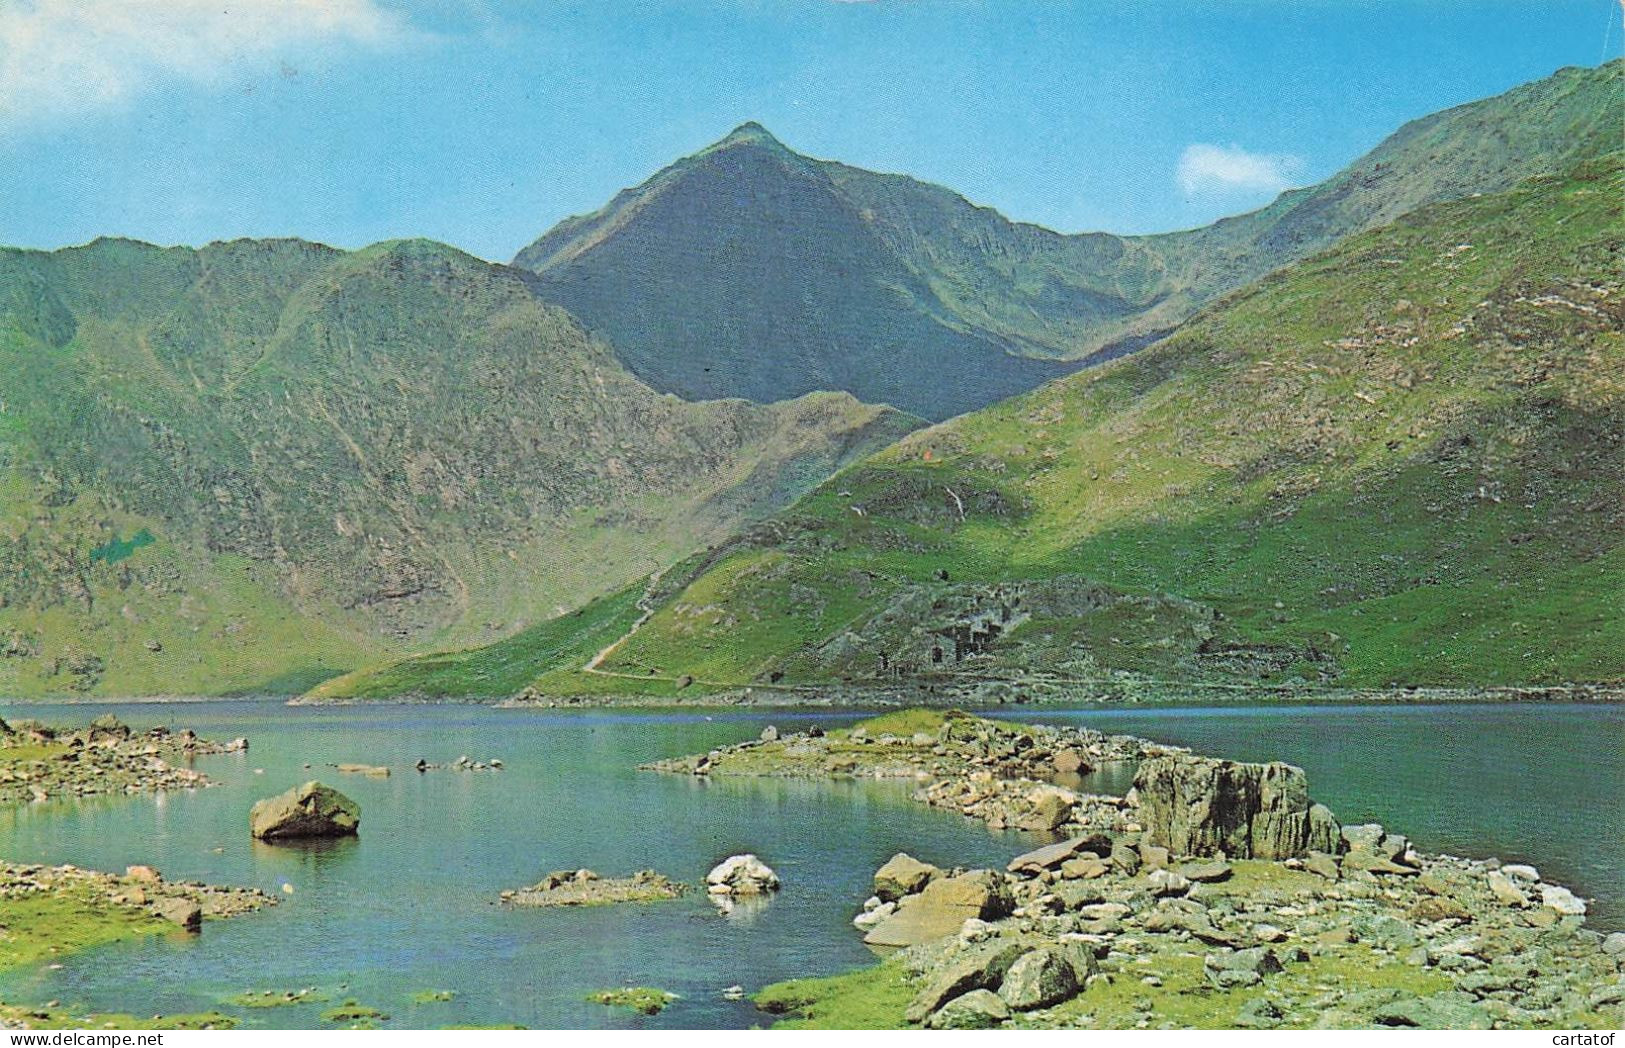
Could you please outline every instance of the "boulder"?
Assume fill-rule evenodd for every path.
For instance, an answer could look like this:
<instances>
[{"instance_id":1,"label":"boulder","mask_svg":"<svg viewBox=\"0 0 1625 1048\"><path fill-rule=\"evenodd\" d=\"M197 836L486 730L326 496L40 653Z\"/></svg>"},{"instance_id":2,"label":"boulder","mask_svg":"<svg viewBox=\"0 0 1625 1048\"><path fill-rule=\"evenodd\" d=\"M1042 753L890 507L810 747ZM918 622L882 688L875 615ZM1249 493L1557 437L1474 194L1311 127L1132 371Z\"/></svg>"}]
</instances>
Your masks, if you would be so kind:
<instances>
[{"instance_id":1,"label":"boulder","mask_svg":"<svg viewBox=\"0 0 1625 1048\"><path fill-rule=\"evenodd\" d=\"M1328 880L1337 881L1341 876L1341 870L1335 857L1329 853L1318 851L1311 851L1304 861L1304 870L1316 874Z\"/></svg>"},{"instance_id":2,"label":"boulder","mask_svg":"<svg viewBox=\"0 0 1625 1048\"><path fill-rule=\"evenodd\" d=\"M1531 883L1540 882L1540 876L1536 868L1526 864L1511 864L1500 867L1500 873L1516 881Z\"/></svg>"},{"instance_id":3,"label":"boulder","mask_svg":"<svg viewBox=\"0 0 1625 1048\"><path fill-rule=\"evenodd\" d=\"M189 932L198 932L202 927L202 910L199 904L191 900L182 898L165 898L154 901L153 910L156 915L177 925Z\"/></svg>"},{"instance_id":4,"label":"boulder","mask_svg":"<svg viewBox=\"0 0 1625 1048\"><path fill-rule=\"evenodd\" d=\"M1540 885L1541 905L1565 916L1583 916L1588 911L1585 902L1573 894L1569 889L1554 885Z\"/></svg>"},{"instance_id":5,"label":"boulder","mask_svg":"<svg viewBox=\"0 0 1625 1048\"><path fill-rule=\"evenodd\" d=\"M1471 913L1464 905L1452 898L1444 896L1428 896L1417 901L1411 908L1408 914L1412 920L1422 923L1430 923L1446 920L1470 921L1472 917Z\"/></svg>"},{"instance_id":6,"label":"boulder","mask_svg":"<svg viewBox=\"0 0 1625 1048\"><path fill-rule=\"evenodd\" d=\"M873 892L882 902L893 902L903 897L923 890L929 882L943 874L941 869L900 852L895 855L879 868L874 875Z\"/></svg>"},{"instance_id":7,"label":"boulder","mask_svg":"<svg viewBox=\"0 0 1625 1048\"><path fill-rule=\"evenodd\" d=\"M88 741L95 742L110 739L123 741L131 736L131 729L120 721L115 715L109 713L98 716L91 721L86 733Z\"/></svg>"},{"instance_id":8,"label":"boulder","mask_svg":"<svg viewBox=\"0 0 1625 1048\"><path fill-rule=\"evenodd\" d=\"M1089 850L1097 855L1111 850L1112 842L1100 834L1077 837L1036 849L1013 858L1006 867L1009 872L1036 874L1044 870L1060 868L1063 864Z\"/></svg>"},{"instance_id":9,"label":"boulder","mask_svg":"<svg viewBox=\"0 0 1625 1048\"><path fill-rule=\"evenodd\" d=\"M158 884L162 882L161 873L150 865L131 865L126 867L125 876L127 880L148 884Z\"/></svg>"},{"instance_id":10,"label":"boulder","mask_svg":"<svg viewBox=\"0 0 1625 1048\"><path fill-rule=\"evenodd\" d=\"M1071 963L1056 951L1045 949L1036 949L1021 955L1010 966L998 990L999 997L1013 1010L1025 1011L1052 1006L1074 996L1079 991L1079 981Z\"/></svg>"},{"instance_id":11,"label":"boulder","mask_svg":"<svg viewBox=\"0 0 1625 1048\"><path fill-rule=\"evenodd\" d=\"M356 803L339 792L315 780L295 787L280 795L257 802L251 810L249 819L252 835L261 840L276 840L352 836L358 833L360 810Z\"/></svg>"},{"instance_id":12,"label":"boulder","mask_svg":"<svg viewBox=\"0 0 1625 1048\"><path fill-rule=\"evenodd\" d=\"M928 1028L942 1030L967 1030L990 1029L1000 1026L1010 1018L1010 1010L999 996L986 989L978 989L950 1000L942 1009L930 1016L926 1024Z\"/></svg>"},{"instance_id":13,"label":"boulder","mask_svg":"<svg viewBox=\"0 0 1625 1048\"><path fill-rule=\"evenodd\" d=\"M1204 971L1209 981L1222 990L1240 986L1256 985L1266 976L1284 971L1283 967L1274 952L1267 947L1254 947L1249 949L1233 950L1205 955L1204 960Z\"/></svg>"},{"instance_id":14,"label":"boulder","mask_svg":"<svg viewBox=\"0 0 1625 1048\"><path fill-rule=\"evenodd\" d=\"M1468 993L1451 991L1421 997L1406 995L1378 1007L1372 1015L1372 1020L1377 1026L1445 1030L1486 1030L1491 1028L1491 1018L1485 1008Z\"/></svg>"},{"instance_id":15,"label":"boulder","mask_svg":"<svg viewBox=\"0 0 1625 1048\"><path fill-rule=\"evenodd\" d=\"M1212 856L1222 852L1229 857L1279 860L1304 854L1310 850L1332 851L1337 845L1330 837L1330 812L1312 810L1304 771L1282 763L1250 764L1184 754L1154 757L1140 765L1133 784L1146 840L1179 855Z\"/></svg>"},{"instance_id":16,"label":"boulder","mask_svg":"<svg viewBox=\"0 0 1625 1048\"><path fill-rule=\"evenodd\" d=\"M1073 911L1105 901L1105 896L1096 886L1083 879L1063 880L1054 886L1053 897L1059 900L1062 908L1068 911Z\"/></svg>"},{"instance_id":17,"label":"boulder","mask_svg":"<svg viewBox=\"0 0 1625 1048\"><path fill-rule=\"evenodd\" d=\"M1105 876L1110 870L1110 865L1086 852L1083 856L1069 860L1063 863L1060 869L1061 876L1070 879L1095 879Z\"/></svg>"},{"instance_id":18,"label":"boulder","mask_svg":"<svg viewBox=\"0 0 1625 1048\"><path fill-rule=\"evenodd\" d=\"M1182 895L1189 891L1191 882L1182 875L1166 869L1156 869L1148 877L1148 881L1154 893L1159 896L1175 896Z\"/></svg>"},{"instance_id":19,"label":"boulder","mask_svg":"<svg viewBox=\"0 0 1625 1048\"><path fill-rule=\"evenodd\" d=\"M1086 774L1090 769L1082 753L1074 748L1068 748L1060 751L1053 756L1051 763L1055 771L1060 774Z\"/></svg>"},{"instance_id":20,"label":"boulder","mask_svg":"<svg viewBox=\"0 0 1625 1048\"><path fill-rule=\"evenodd\" d=\"M1185 864L1177 869L1177 874L1192 882L1205 883L1218 883L1230 878L1233 871L1228 863L1221 861L1209 861L1205 862Z\"/></svg>"},{"instance_id":21,"label":"boulder","mask_svg":"<svg viewBox=\"0 0 1625 1048\"><path fill-rule=\"evenodd\" d=\"M776 873L754 854L747 853L729 857L712 869L706 877L706 888L710 894L735 896L762 895L780 890L780 881Z\"/></svg>"},{"instance_id":22,"label":"boulder","mask_svg":"<svg viewBox=\"0 0 1625 1048\"><path fill-rule=\"evenodd\" d=\"M1070 821L1077 803L1076 794L1057 788L1049 788L1035 792L1032 798L1033 804L1032 811L1019 819L1020 828L1043 831L1054 831Z\"/></svg>"},{"instance_id":23,"label":"boulder","mask_svg":"<svg viewBox=\"0 0 1625 1048\"><path fill-rule=\"evenodd\" d=\"M1491 871L1487 877L1487 884L1493 897L1504 906L1521 907L1528 905L1529 900L1523 891L1509 878L1498 871Z\"/></svg>"},{"instance_id":24,"label":"boulder","mask_svg":"<svg viewBox=\"0 0 1625 1048\"><path fill-rule=\"evenodd\" d=\"M949 1001L976 990L996 988L1000 985L1013 962L1027 950L1022 944L1010 941L994 941L976 946L952 959L929 975L924 985L905 1010L905 1020L918 1024L944 1007Z\"/></svg>"},{"instance_id":25,"label":"boulder","mask_svg":"<svg viewBox=\"0 0 1625 1048\"><path fill-rule=\"evenodd\" d=\"M1003 877L993 871L982 870L951 877L941 877L931 880L920 893L903 897L894 913L871 929L864 938L865 944L882 947L907 947L936 941L957 933L968 919L997 919L1008 915L1013 907Z\"/></svg>"},{"instance_id":26,"label":"boulder","mask_svg":"<svg viewBox=\"0 0 1625 1048\"><path fill-rule=\"evenodd\" d=\"M769 725L762 730L759 737L761 742L773 742L779 740L779 731L775 726Z\"/></svg>"},{"instance_id":27,"label":"boulder","mask_svg":"<svg viewBox=\"0 0 1625 1048\"><path fill-rule=\"evenodd\" d=\"M872 898L875 905L871 907L866 903L865 909L854 917L851 924L860 931L867 931L884 921L897 911L898 904L894 902L883 902L877 898Z\"/></svg>"},{"instance_id":28,"label":"boulder","mask_svg":"<svg viewBox=\"0 0 1625 1048\"><path fill-rule=\"evenodd\" d=\"M954 876L932 880L921 894L921 901L930 904L963 908L973 911L967 915L986 920L992 920L1008 916L1013 908L1005 878L993 870L977 870Z\"/></svg>"},{"instance_id":29,"label":"boulder","mask_svg":"<svg viewBox=\"0 0 1625 1048\"><path fill-rule=\"evenodd\" d=\"M1125 841L1118 841L1113 844L1110 851L1110 860L1113 866L1121 873L1126 876L1132 876L1137 873L1141 864L1141 858L1137 849Z\"/></svg>"}]
</instances>

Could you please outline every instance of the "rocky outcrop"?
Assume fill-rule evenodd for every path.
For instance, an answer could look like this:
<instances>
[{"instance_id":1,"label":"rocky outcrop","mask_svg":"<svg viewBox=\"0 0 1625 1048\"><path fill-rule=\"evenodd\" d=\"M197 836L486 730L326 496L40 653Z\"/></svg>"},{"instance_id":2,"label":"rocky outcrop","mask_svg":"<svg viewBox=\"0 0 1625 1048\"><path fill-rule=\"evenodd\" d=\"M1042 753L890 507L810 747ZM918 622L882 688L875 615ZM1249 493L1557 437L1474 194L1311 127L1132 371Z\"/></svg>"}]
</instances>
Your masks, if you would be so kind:
<instances>
[{"instance_id":1,"label":"rocky outcrop","mask_svg":"<svg viewBox=\"0 0 1625 1048\"><path fill-rule=\"evenodd\" d=\"M713 896L762 896L779 890L781 885L778 874L753 854L747 853L729 857L717 865L706 875L706 891Z\"/></svg>"},{"instance_id":2,"label":"rocky outcrop","mask_svg":"<svg viewBox=\"0 0 1625 1048\"><path fill-rule=\"evenodd\" d=\"M995 919L1008 915L1013 907L1004 875L993 870L977 870L932 879L917 893L904 896L896 901L895 909L871 927L864 940L867 945L883 947L906 947L934 941L958 932L968 919Z\"/></svg>"},{"instance_id":3,"label":"rocky outcrop","mask_svg":"<svg viewBox=\"0 0 1625 1048\"><path fill-rule=\"evenodd\" d=\"M295 787L280 795L257 802L251 810L249 819L251 832L255 838L268 841L353 836L357 834L360 820L360 808L353 800L316 780Z\"/></svg>"},{"instance_id":4,"label":"rocky outcrop","mask_svg":"<svg viewBox=\"0 0 1625 1048\"><path fill-rule=\"evenodd\" d=\"M1284 763L1251 764L1183 754L1150 758L1139 766L1133 785L1145 840L1182 856L1224 855L1235 858L1283 859L1317 851L1337 851L1339 828L1329 809L1310 801L1305 772Z\"/></svg>"}]
</instances>

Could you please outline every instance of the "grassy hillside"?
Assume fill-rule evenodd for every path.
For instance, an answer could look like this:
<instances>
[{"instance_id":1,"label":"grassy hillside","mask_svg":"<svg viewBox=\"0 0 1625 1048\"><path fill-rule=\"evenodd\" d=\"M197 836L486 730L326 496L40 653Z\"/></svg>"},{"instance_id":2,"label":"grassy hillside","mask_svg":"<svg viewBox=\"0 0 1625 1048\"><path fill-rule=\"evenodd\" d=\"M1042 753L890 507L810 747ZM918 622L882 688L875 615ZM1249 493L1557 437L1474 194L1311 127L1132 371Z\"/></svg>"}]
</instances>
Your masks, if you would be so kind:
<instances>
[{"instance_id":1,"label":"grassy hillside","mask_svg":"<svg viewBox=\"0 0 1625 1048\"><path fill-rule=\"evenodd\" d=\"M1625 674L1625 528L1625 303L1621 299L1623 172L1619 154L1497 194L1427 207L1263 280L1203 313L1172 337L1138 354L916 434L834 477L774 522L711 554L599 668L649 680L691 676L704 685L1005 681L987 687L1030 691L1070 681L1140 678L1359 686L1617 681ZM601 673L589 683L556 668L545 680L550 692L606 687Z\"/></svg>"},{"instance_id":2,"label":"grassy hillside","mask_svg":"<svg viewBox=\"0 0 1625 1048\"><path fill-rule=\"evenodd\" d=\"M296 241L244 241L192 250L106 240L60 252L0 251L0 695L142 694L301 689L336 672L421 646L491 642L628 583L790 500L857 455L887 444L918 423L906 416L829 393L766 407L736 401L690 404L642 385L565 313L535 300L518 273L425 241L393 242L350 254Z\"/></svg>"},{"instance_id":3,"label":"grassy hillside","mask_svg":"<svg viewBox=\"0 0 1625 1048\"><path fill-rule=\"evenodd\" d=\"M753 123L622 193L597 213L569 219L518 254L515 264L535 271L537 290L604 335L629 368L654 386L687 397L743 396L766 402L818 389L843 389L866 401L891 403L924 417L941 419L1031 388L1066 369L1053 362L1120 355L1177 326L1204 304L1282 266L1428 203L1503 190L1531 176L1559 173L1617 147L1625 114L1625 61L1594 69L1568 69L1497 97L1438 113L1407 125L1340 174L1317 186L1291 191L1265 209L1196 230L1155 236L1065 235L1009 220L940 186L800 156Z\"/></svg>"}]
</instances>

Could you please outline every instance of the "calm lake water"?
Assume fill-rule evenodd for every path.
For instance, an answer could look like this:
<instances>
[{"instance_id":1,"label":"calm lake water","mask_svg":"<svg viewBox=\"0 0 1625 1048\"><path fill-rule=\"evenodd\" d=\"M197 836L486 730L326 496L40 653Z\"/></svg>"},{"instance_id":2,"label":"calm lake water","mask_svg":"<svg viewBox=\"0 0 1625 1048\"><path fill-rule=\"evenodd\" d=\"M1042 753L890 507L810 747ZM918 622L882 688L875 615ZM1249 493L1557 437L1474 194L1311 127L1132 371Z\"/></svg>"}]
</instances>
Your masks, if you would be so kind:
<instances>
[{"instance_id":1,"label":"calm lake water","mask_svg":"<svg viewBox=\"0 0 1625 1048\"><path fill-rule=\"evenodd\" d=\"M349 997L389 1013L398 1028L510 1022L532 1027L741 1027L762 1020L748 1003L724 1001L723 988L847 970L872 960L848 923L876 867L898 849L950 866L998 863L1041 840L912 804L906 784L702 780L635 772L637 763L752 738L765 724L838 726L862 715L854 712L554 712L446 706L303 708L251 702L151 706L10 707L0 714L79 724L109 708L138 729L165 722L216 739L248 735L250 752L199 759L197 766L223 785L198 792L39 804L0 814L0 856L113 870L144 861L174 878L257 886L283 897L277 908L205 926L202 936L161 937L72 955L59 969L0 978L0 997L144 1014L223 1009L250 1026L319 1026L322 1004L244 1011L221 1003L241 991L318 986L335 1004ZM1308 769L1312 791L1346 822L1376 820L1410 834L1424 850L1532 861L1548 876L1594 898L1592 927L1625 927L1625 809L1625 711L1614 706L1447 706L1100 711L1022 710L1019 717L1137 734L1243 760L1285 759ZM696 883L717 860L737 851L755 851L780 872L785 890L759 910L722 917L702 896L647 906L530 910L496 906L498 891L532 883L549 870L587 866L609 876L647 867ZM273 847L251 841L245 823L251 802L314 776L339 787L363 806L361 839L314 847ZM656 985L683 998L655 1019L584 1002L589 991L625 985ZM504 760L503 772L410 772L419 757L447 763L461 755ZM326 764L350 761L393 765L388 780L341 775ZM424 990L455 990L452 1002L413 1004Z\"/></svg>"}]
</instances>

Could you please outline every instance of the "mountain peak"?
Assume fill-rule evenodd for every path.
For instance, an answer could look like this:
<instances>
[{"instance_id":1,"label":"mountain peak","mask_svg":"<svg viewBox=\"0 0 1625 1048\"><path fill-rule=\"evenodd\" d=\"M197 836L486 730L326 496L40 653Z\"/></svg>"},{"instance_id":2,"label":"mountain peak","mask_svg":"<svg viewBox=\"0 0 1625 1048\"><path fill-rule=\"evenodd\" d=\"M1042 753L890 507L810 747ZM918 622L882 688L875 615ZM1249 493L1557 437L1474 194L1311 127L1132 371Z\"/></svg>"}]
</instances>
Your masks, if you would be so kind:
<instances>
[{"instance_id":1,"label":"mountain peak","mask_svg":"<svg viewBox=\"0 0 1625 1048\"><path fill-rule=\"evenodd\" d=\"M724 148L737 145L758 145L786 149L763 125L755 121L747 121L734 129L726 136L715 144L714 148Z\"/></svg>"}]
</instances>

